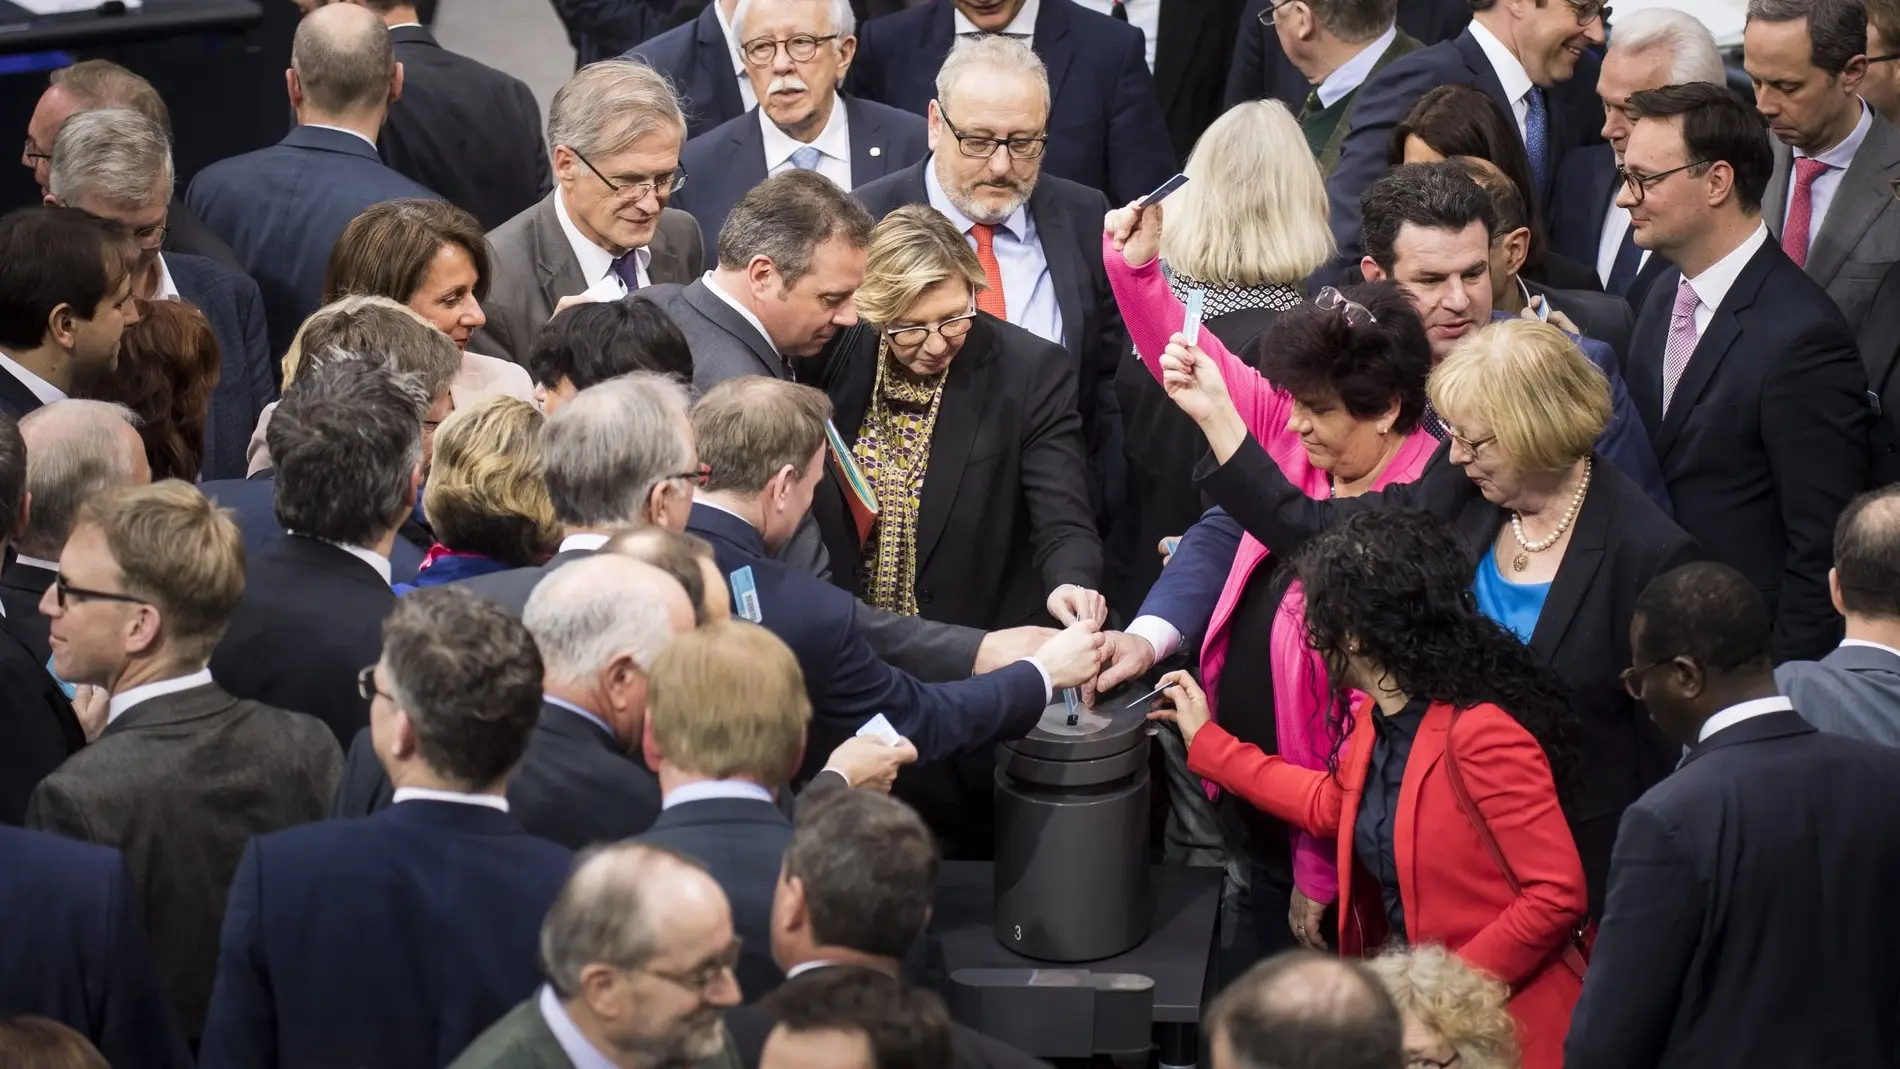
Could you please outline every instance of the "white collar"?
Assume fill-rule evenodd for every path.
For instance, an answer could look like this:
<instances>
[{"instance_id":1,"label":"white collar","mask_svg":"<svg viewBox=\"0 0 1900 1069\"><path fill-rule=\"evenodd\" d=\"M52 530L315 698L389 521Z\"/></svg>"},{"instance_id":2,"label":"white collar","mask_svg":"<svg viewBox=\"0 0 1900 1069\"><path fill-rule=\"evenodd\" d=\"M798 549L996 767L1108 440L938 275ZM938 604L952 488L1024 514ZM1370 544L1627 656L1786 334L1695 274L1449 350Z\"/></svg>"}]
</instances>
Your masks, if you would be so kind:
<instances>
[{"instance_id":1,"label":"white collar","mask_svg":"<svg viewBox=\"0 0 1900 1069\"><path fill-rule=\"evenodd\" d=\"M1033 41L1035 23L1039 13L1040 0L1026 0L1009 24L999 32L1005 35L1021 37ZM953 32L959 36L970 34L984 34L963 13L960 9L953 9Z\"/></svg>"},{"instance_id":2,"label":"white collar","mask_svg":"<svg viewBox=\"0 0 1900 1069\"><path fill-rule=\"evenodd\" d=\"M153 300L178 300L181 296L165 258L162 253L158 256L159 278L154 294Z\"/></svg>"},{"instance_id":3,"label":"white collar","mask_svg":"<svg viewBox=\"0 0 1900 1069\"><path fill-rule=\"evenodd\" d=\"M373 150L377 148L375 140L355 130L339 126L320 123L304 123L299 124L308 127L335 131L349 134L363 141L370 146Z\"/></svg>"},{"instance_id":4,"label":"white collar","mask_svg":"<svg viewBox=\"0 0 1900 1069\"><path fill-rule=\"evenodd\" d=\"M1332 72L1318 85L1316 92L1321 108L1328 108L1354 91L1367 79L1380 58L1396 39L1398 29L1395 23L1382 34Z\"/></svg>"},{"instance_id":5,"label":"white collar","mask_svg":"<svg viewBox=\"0 0 1900 1069\"><path fill-rule=\"evenodd\" d=\"M742 80L748 77L735 28L721 6L719 0L709 0L727 45L734 70Z\"/></svg>"},{"instance_id":6,"label":"white collar","mask_svg":"<svg viewBox=\"0 0 1900 1069\"><path fill-rule=\"evenodd\" d=\"M1685 283L1691 287L1700 302L1712 312L1717 309L1747 263L1768 239L1768 231L1765 225L1759 223L1756 230L1735 249L1694 278L1685 279Z\"/></svg>"},{"instance_id":7,"label":"white collar","mask_svg":"<svg viewBox=\"0 0 1900 1069\"><path fill-rule=\"evenodd\" d=\"M847 109L841 95L834 89L831 113L825 126L809 146L817 149L825 156L848 164L851 159ZM768 174L775 168L789 161L796 150L807 146L784 132L769 118L762 102L755 110L762 129L766 170Z\"/></svg>"},{"instance_id":8,"label":"white collar","mask_svg":"<svg viewBox=\"0 0 1900 1069\"><path fill-rule=\"evenodd\" d=\"M709 780L683 785L666 794L663 799L662 810L691 802L715 799L739 799L756 800L773 803L773 796L770 790L758 784L740 780Z\"/></svg>"},{"instance_id":9,"label":"white collar","mask_svg":"<svg viewBox=\"0 0 1900 1069\"><path fill-rule=\"evenodd\" d=\"M947 195L936 173L935 154L931 155L924 168L927 196L930 205L951 221L961 234L968 234L975 223L957 208ZM1018 208L999 225L1020 242L1028 242L1032 235L1032 227L1027 210L1028 200Z\"/></svg>"},{"instance_id":10,"label":"white collar","mask_svg":"<svg viewBox=\"0 0 1900 1069\"><path fill-rule=\"evenodd\" d=\"M134 706L158 697L213 684L213 679L208 667L186 675L136 686L112 695L109 700L107 723L111 723Z\"/></svg>"},{"instance_id":11,"label":"white collar","mask_svg":"<svg viewBox=\"0 0 1900 1069\"><path fill-rule=\"evenodd\" d=\"M616 1069L616 1064L592 1044L573 1021L552 986L544 984L538 993L538 1010L573 1069Z\"/></svg>"},{"instance_id":12,"label":"white collar","mask_svg":"<svg viewBox=\"0 0 1900 1069\"><path fill-rule=\"evenodd\" d=\"M1825 151L1812 157L1830 168L1844 171L1850 167L1872 124L1872 110L1863 99L1860 103L1860 117L1852 131L1839 143ZM1807 154L1794 150L1793 155L1798 158L1806 158Z\"/></svg>"},{"instance_id":13,"label":"white collar","mask_svg":"<svg viewBox=\"0 0 1900 1069\"><path fill-rule=\"evenodd\" d=\"M1468 24L1468 30L1480 46L1494 70L1507 100L1514 105L1535 87L1519 59L1481 22L1474 20Z\"/></svg>"},{"instance_id":14,"label":"white collar","mask_svg":"<svg viewBox=\"0 0 1900 1069\"><path fill-rule=\"evenodd\" d=\"M735 297L723 289L715 279L713 270L708 270L703 277L706 287L712 294L738 312L758 333L775 355L784 358L760 319L748 308Z\"/></svg>"},{"instance_id":15,"label":"white collar","mask_svg":"<svg viewBox=\"0 0 1900 1069\"><path fill-rule=\"evenodd\" d=\"M1846 638L1839 644L1841 648L1856 647L1870 648L1881 651L1900 659L1900 649L1867 640L1851 638Z\"/></svg>"},{"instance_id":16,"label":"white collar","mask_svg":"<svg viewBox=\"0 0 1900 1069\"><path fill-rule=\"evenodd\" d=\"M388 558L371 549L362 546L348 545L324 539L316 539L348 553L374 568L386 585L393 585L391 564Z\"/></svg>"},{"instance_id":17,"label":"white collar","mask_svg":"<svg viewBox=\"0 0 1900 1069\"><path fill-rule=\"evenodd\" d=\"M408 28L424 28L420 22L405 22L405 23L390 25L385 28L392 30Z\"/></svg>"},{"instance_id":18,"label":"white collar","mask_svg":"<svg viewBox=\"0 0 1900 1069\"><path fill-rule=\"evenodd\" d=\"M555 203L557 218L579 264L583 278L591 285L612 274L615 256L581 233L566 210L562 190L557 186L555 193ZM636 263L644 271L650 263L651 248L644 246L635 250Z\"/></svg>"},{"instance_id":19,"label":"white collar","mask_svg":"<svg viewBox=\"0 0 1900 1069\"><path fill-rule=\"evenodd\" d=\"M1728 707L1711 716L1703 725L1698 736L1698 743L1706 741L1714 734L1752 718L1780 711L1792 711L1794 707L1792 700L1783 695L1743 702Z\"/></svg>"},{"instance_id":20,"label":"white collar","mask_svg":"<svg viewBox=\"0 0 1900 1069\"><path fill-rule=\"evenodd\" d=\"M610 540L611 536L597 533L576 533L565 536L559 546L556 554L575 550L592 551L598 551Z\"/></svg>"},{"instance_id":21,"label":"white collar","mask_svg":"<svg viewBox=\"0 0 1900 1069\"><path fill-rule=\"evenodd\" d=\"M7 354L0 352L0 368L3 368L23 385L44 405L50 405L67 399L67 395L59 389L19 363Z\"/></svg>"},{"instance_id":22,"label":"white collar","mask_svg":"<svg viewBox=\"0 0 1900 1069\"><path fill-rule=\"evenodd\" d=\"M49 560L30 556L16 551L16 562L22 565L30 566L57 573L59 564L57 560Z\"/></svg>"},{"instance_id":23,"label":"white collar","mask_svg":"<svg viewBox=\"0 0 1900 1069\"><path fill-rule=\"evenodd\" d=\"M836 965L838 963L819 959L798 964L786 971L784 978L788 981L802 974L822 968Z\"/></svg>"},{"instance_id":24,"label":"white collar","mask_svg":"<svg viewBox=\"0 0 1900 1069\"><path fill-rule=\"evenodd\" d=\"M509 803L504 795L461 792L415 787L402 787L395 790L392 797L392 805L417 800L454 803L486 807L509 813Z\"/></svg>"}]
</instances>

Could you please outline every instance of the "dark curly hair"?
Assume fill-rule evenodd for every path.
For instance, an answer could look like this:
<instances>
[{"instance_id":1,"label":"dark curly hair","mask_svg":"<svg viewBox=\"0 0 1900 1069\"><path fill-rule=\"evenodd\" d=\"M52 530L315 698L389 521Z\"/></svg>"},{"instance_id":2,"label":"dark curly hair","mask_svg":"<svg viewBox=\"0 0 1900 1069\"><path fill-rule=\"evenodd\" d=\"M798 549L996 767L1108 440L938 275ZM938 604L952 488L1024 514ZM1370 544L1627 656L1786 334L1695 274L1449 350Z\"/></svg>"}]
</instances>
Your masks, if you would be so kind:
<instances>
[{"instance_id":1,"label":"dark curly hair","mask_svg":"<svg viewBox=\"0 0 1900 1069\"><path fill-rule=\"evenodd\" d=\"M1463 710L1484 702L1501 707L1531 734L1549 758L1559 790L1566 793L1573 764L1569 747L1573 725L1566 689L1558 677L1509 631L1480 613L1470 588L1473 570L1467 546L1443 520L1417 509L1373 509L1354 513L1307 543L1295 561L1304 590L1308 645L1325 658L1336 696L1328 724L1333 744L1328 764L1336 773L1338 753L1353 727L1344 682L1348 642L1356 643L1362 657L1382 667L1398 691Z\"/></svg>"},{"instance_id":2,"label":"dark curly hair","mask_svg":"<svg viewBox=\"0 0 1900 1069\"><path fill-rule=\"evenodd\" d=\"M1358 420L1370 419L1384 412L1396 397L1400 409L1392 430L1400 435L1409 434L1417 425L1426 404L1425 383L1431 369L1431 349L1425 330L1411 302L1390 282L1347 287L1342 294L1368 309L1376 322L1354 327L1343 313L1306 303L1282 313L1267 330L1250 341L1242 356L1273 383L1308 405L1334 397Z\"/></svg>"}]
</instances>

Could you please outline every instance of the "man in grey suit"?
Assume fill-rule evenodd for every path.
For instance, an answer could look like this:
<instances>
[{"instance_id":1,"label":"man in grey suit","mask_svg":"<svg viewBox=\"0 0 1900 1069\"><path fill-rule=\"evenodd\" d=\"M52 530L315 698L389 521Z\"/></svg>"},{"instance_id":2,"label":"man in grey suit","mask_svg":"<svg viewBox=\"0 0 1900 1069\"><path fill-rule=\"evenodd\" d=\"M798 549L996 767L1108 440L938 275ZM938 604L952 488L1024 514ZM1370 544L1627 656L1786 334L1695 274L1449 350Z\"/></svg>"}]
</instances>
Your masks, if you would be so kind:
<instances>
[{"instance_id":1,"label":"man in grey suit","mask_svg":"<svg viewBox=\"0 0 1900 1069\"><path fill-rule=\"evenodd\" d=\"M1891 185L1900 175L1900 132L1858 97L1858 89L1867 71L1865 10L1859 0L1750 0L1745 35L1745 66L1755 86L1757 107L1774 134L1774 170L1764 196L1763 220L1789 257L1828 292L1853 329L1859 329L1886 269L1900 258L1900 204L1895 203Z\"/></svg>"},{"instance_id":2,"label":"man in grey suit","mask_svg":"<svg viewBox=\"0 0 1900 1069\"><path fill-rule=\"evenodd\" d=\"M556 188L546 198L489 233L493 262L484 329L477 331L475 349L526 364L537 334L563 298L588 294L609 300L656 283L684 283L700 275L704 259L699 227L690 214L664 207L672 194L687 178L678 161L687 130L676 95L663 76L637 61L611 59L585 67L557 92L550 106L548 137Z\"/></svg>"},{"instance_id":3,"label":"man in grey suit","mask_svg":"<svg viewBox=\"0 0 1900 1069\"><path fill-rule=\"evenodd\" d=\"M1900 748L1900 484L1859 495L1843 512L1836 525L1830 587L1833 605L1846 619L1846 636L1839 647L1818 661L1789 661L1776 668L1777 685L1811 723L1822 730Z\"/></svg>"},{"instance_id":4,"label":"man in grey suit","mask_svg":"<svg viewBox=\"0 0 1900 1069\"><path fill-rule=\"evenodd\" d=\"M328 728L315 718L234 698L213 681L206 664L245 588L242 539L234 524L190 485L169 479L153 486L111 491L88 500L60 556L58 578L40 605L50 618L54 670L62 678L86 685L77 701L83 726L93 741L40 783L28 802L26 825L120 848L132 873L162 980L187 1037L196 1046L214 982L218 932L240 855L250 837L321 818L341 771L341 754Z\"/></svg>"}]
</instances>

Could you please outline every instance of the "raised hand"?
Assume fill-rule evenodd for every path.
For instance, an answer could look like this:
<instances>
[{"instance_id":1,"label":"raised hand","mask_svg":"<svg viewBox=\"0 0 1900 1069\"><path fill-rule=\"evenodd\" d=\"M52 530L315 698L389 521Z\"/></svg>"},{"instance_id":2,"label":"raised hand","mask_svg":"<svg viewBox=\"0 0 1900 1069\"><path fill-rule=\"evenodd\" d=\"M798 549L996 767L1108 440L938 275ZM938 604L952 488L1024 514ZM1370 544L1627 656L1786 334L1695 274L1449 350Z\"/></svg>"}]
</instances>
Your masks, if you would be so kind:
<instances>
[{"instance_id":1,"label":"raised hand","mask_svg":"<svg viewBox=\"0 0 1900 1069\"><path fill-rule=\"evenodd\" d=\"M1212 720L1205 694L1188 671L1174 671L1163 676L1161 682L1170 685L1154 699L1154 708L1148 713L1148 719L1170 721L1176 724L1186 744L1191 748L1195 735Z\"/></svg>"},{"instance_id":2,"label":"raised hand","mask_svg":"<svg viewBox=\"0 0 1900 1069\"><path fill-rule=\"evenodd\" d=\"M1105 217L1103 229L1130 268L1144 267L1157 257L1163 221L1161 205L1140 206L1134 201L1126 207L1112 210Z\"/></svg>"},{"instance_id":3,"label":"raised hand","mask_svg":"<svg viewBox=\"0 0 1900 1069\"><path fill-rule=\"evenodd\" d=\"M1092 621L1098 629L1106 623L1107 607L1105 599L1100 593L1072 584L1063 584L1049 594L1046 604L1047 611L1060 623L1066 626L1085 620Z\"/></svg>"},{"instance_id":4,"label":"raised hand","mask_svg":"<svg viewBox=\"0 0 1900 1069\"><path fill-rule=\"evenodd\" d=\"M1157 652L1148 639L1118 631L1105 633L1105 660L1101 671L1094 684L1094 690L1098 692L1109 691L1126 682L1140 677L1153 667Z\"/></svg>"},{"instance_id":5,"label":"raised hand","mask_svg":"<svg viewBox=\"0 0 1900 1069\"><path fill-rule=\"evenodd\" d=\"M1036 651L1035 657L1049 675L1052 686L1056 689L1079 687L1094 680L1100 669L1105 640L1105 636L1090 621L1082 621L1063 630Z\"/></svg>"}]
</instances>

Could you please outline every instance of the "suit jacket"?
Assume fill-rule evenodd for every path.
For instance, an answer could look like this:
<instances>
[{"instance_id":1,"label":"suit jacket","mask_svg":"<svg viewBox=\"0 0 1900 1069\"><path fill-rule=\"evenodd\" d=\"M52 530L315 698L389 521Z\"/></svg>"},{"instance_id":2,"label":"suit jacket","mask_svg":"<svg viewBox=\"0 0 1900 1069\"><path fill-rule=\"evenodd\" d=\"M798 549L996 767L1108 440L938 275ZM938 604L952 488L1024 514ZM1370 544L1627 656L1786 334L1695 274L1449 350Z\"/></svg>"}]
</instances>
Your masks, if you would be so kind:
<instances>
[{"instance_id":1,"label":"suit jacket","mask_svg":"<svg viewBox=\"0 0 1900 1069\"><path fill-rule=\"evenodd\" d=\"M1119 206L1152 190L1177 169L1173 151L1156 151L1169 143L1169 133L1146 62L1141 31L1068 0L1041 0L1031 44L1047 68L1052 97L1043 172L1096 188ZM855 95L922 115L935 95L935 78L955 38L952 0L929 0L920 6L870 22L859 28L857 56L847 77L847 88Z\"/></svg>"},{"instance_id":2,"label":"suit jacket","mask_svg":"<svg viewBox=\"0 0 1900 1069\"><path fill-rule=\"evenodd\" d=\"M17 919L0 930L0 1017L31 1013L57 1020L87 1037L114 1067L121 1069L191 1069L192 1059L158 981L138 904L120 851L52 835L0 826L0 915Z\"/></svg>"},{"instance_id":3,"label":"suit jacket","mask_svg":"<svg viewBox=\"0 0 1900 1069\"><path fill-rule=\"evenodd\" d=\"M69 701L49 673L46 660L37 657L13 632L14 622L11 615L0 628L0 825L21 825L33 790L49 774L85 745L85 738Z\"/></svg>"},{"instance_id":4,"label":"suit jacket","mask_svg":"<svg viewBox=\"0 0 1900 1069\"><path fill-rule=\"evenodd\" d=\"M1628 379L1630 392L1650 433L1681 525L1698 540L1710 557L1743 571L1762 594L1775 621L1774 648L1776 661L1820 657L1838 642L1842 627L1827 595L1834 523L1843 506L1866 485L1871 417L1863 371L1841 315L1821 287L1803 274L1770 238L1749 260L1715 312L1677 387L1666 417L1661 412L1662 364L1680 274L1672 270L1652 287L1635 329Z\"/></svg>"},{"instance_id":5,"label":"suit jacket","mask_svg":"<svg viewBox=\"0 0 1900 1069\"><path fill-rule=\"evenodd\" d=\"M728 213L745 194L768 177L760 115L756 107L689 141L681 152L681 166L695 178L676 193L670 202L699 221L705 249L717 249L719 231ZM838 99L847 113L850 147L851 187L861 185L918 162L928 154L925 122L918 115L840 93Z\"/></svg>"},{"instance_id":6,"label":"suit jacket","mask_svg":"<svg viewBox=\"0 0 1900 1069\"><path fill-rule=\"evenodd\" d=\"M265 308L258 284L240 270L206 257L166 253L163 258L181 298L203 311L219 343L220 374L211 396L204 428L204 455L198 476L203 480L241 478L245 475L248 441L265 407L276 399L278 371L268 340Z\"/></svg>"},{"instance_id":7,"label":"suit jacket","mask_svg":"<svg viewBox=\"0 0 1900 1069\"><path fill-rule=\"evenodd\" d=\"M297 126L278 144L215 163L198 173L185 195L190 208L238 253L243 268L262 288L271 354L283 354L303 320L321 304L324 276L333 246L349 222L372 204L399 198L437 198L433 192L385 166L373 146L353 133L311 126Z\"/></svg>"},{"instance_id":8,"label":"suit jacket","mask_svg":"<svg viewBox=\"0 0 1900 1069\"><path fill-rule=\"evenodd\" d=\"M747 798L710 798L680 803L665 809L638 841L675 850L701 862L721 887L730 902L735 930L744 945L736 974L745 1000L755 1001L780 985L784 976L773 960L771 944L771 910L784 852L791 839L792 823L775 803Z\"/></svg>"},{"instance_id":9,"label":"suit jacket","mask_svg":"<svg viewBox=\"0 0 1900 1069\"><path fill-rule=\"evenodd\" d=\"M1614 151L1608 144L1585 145L1569 154L1558 169L1552 198L1545 211L1551 251L1585 265L1596 265L1607 212L1622 188L1617 178ZM1663 257L1652 254L1643 262L1624 297L1632 310L1641 310L1652 283L1672 267ZM1627 348L1618 351L1627 360Z\"/></svg>"},{"instance_id":10,"label":"suit jacket","mask_svg":"<svg viewBox=\"0 0 1900 1069\"><path fill-rule=\"evenodd\" d=\"M981 313L949 368L931 439L916 521L916 592L920 613L932 619L990 630L1049 621L1044 607L1049 591L1069 582L1090 590L1100 588L1103 572L1102 545L1095 529L1086 483L1081 425L1075 410L1073 372L1062 349L1018 327ZM836 428L849 446L856 443L869 410L876 381L880 336L874 327L860 323L837 349L822 385L834 401ZM834 544L842 544L853 567L862 555L854 523L825 533Z\"/></svg>"},{"instance_id":11,"label":"suit jacket","mask_svg":"<svg viewBox=\"0 0 1900 1069\"><path fill-rule=\"evenodd\" d=\"M1227 109L1224 99L1228 71L1238 36L1245 30L1239 19L1247 0L1161 0L1153 72L1156 92L1176 158L1185 161L1203 131Z\"/></svg>"},{"instance_id":12,"label":"suit jacket","mask_svg":"<svg viewBox=\"0 0 1900 1069\"><path fill-rule=\"evenodd\" d=\"M1616 845L1610 901L1568 1037L1566 1065L1572 1069L1705 1069L1777 1065L1892 1066L1900 1039L1893 1010L1900 998L1900 962L1889 951L1900 939L1900 916L1891 907L1892 889L1900 879L1900 753L1815 729L1798 712L1782 710L1744 720L1697 743L1676 771L1627 810Z\"/></svg>"},{"instance_id":13,"label":"suit jacket","mask_svg":"<svg viewBox=\"0 0 1900 1069\"><path fill-rule=\"evenodd\" d=\"M55 582L58 571L27 563L16 556L7 562L0 574L0 604L4 604L6 628L27 650L43 669L51 656L49 636L50 619L39 611L39 605L46 592Z\"/></svg>"},{"instance_id":14,"label":"suit jacket","mask_svg":"<svg viewBox=\"0 0 1900 1069\"><path fill-rule=\"evenodd\" d=\"M1900 176L1900 131L1873 111L1869 131L1835 190L1825 216L1810 233L1811 242L1803 270L1834 299L1852 329L1857 329L1868 315L1873 298L1887 270L1900 258L1900 203L1896 203L1893 184ZM1775 166L1763 200L1762 216L1774 240L1779 243L1788 207L1792 150L1778 139L1771 139Z\"/></svg>"},{"instance_id":15,"label":"suit jacket","mask_svg":"<svg viewBox=\"0 0 1900 1069\"><path fill-rule=\"evenodd\" d=\"M575 1069L540 1012L538 994L523 1001L484 1032L451 1064L450 1069ZM729 1038L719 1054L696 1065L693 1069L740 1069Z\"/></svg>"},{"instance_id":16,"label":"suit jacket","mask_svg":"<svg viewBox=\"0 0 1900 1069\"><path fill-rule=\"evenodd\" d=\"M1238 37L1226 80L1225 107L1256 99L1279 99L1297 117L1312 86L1303 74L1286 56L1274 28L1259 21L1263 12L1273 6L1271 0L1249 0L1239 19ZM1449 40L1461 33L1470 20L1470 8L1457 0L1400 0L1397 6L1397 23L1403 36L1411 37L1421 46Z\"/></svg>"},{"instance_id":17,"label":"suit jacket","mask_svg":"<svg viewBox=\"0 0 1900 1069\"><path fill-rule=\"evenodd\" d=\"M403 95L390 106L377 146L385 164L474 215L485 229L496 228L552 191L548 150L542 136L541 110L528 86L519 79L441 46L428 30L418 25L390 29L396 59L404 66Z\"/></svg>"},{"instance_id":18,"label":"suit jacket","mask_svg":"<svg viewBox=\"0 0 1900 1069\"><path fill-rule=\"evenodd\" d=\"M1628 361L1634 317L1631 305L1621 297L1598 290L1554 288L1527 278L1521 278L1531 295L1544 297L1549 306L1569 318L1578 328L1582 336L1605 343L1611 351L1619 371Z\"/></svg>"},{"instance_id":19,"label":"suit jacket","mask_svg":"<svg viewBox=\"0 0 1900 1069\"><path fill-rule=\"evenodd\" d=\"M952 1069L1048 1069L1048 1064L952 1020L951 1025ZM726 1010L724 1016L727 1033L740 1065L747 1069L758 1069L765 1043L778 1021L766 1007L750 1003ZM825 967L830 963L818 963L815 967Z\"/></svg>"},{"instance_id":20,"label":"suit jacket","mask_svg":"<svg viewBox=\"0 0 1900 1069\"><path fill-rule=\"evenodd\" d=\"M197 256L214 260L229 267L242 270L243 266L235 251L190 210L182 196L175 193L168 208L167 225L161 245L163 253Z\"/></svg>"},{"instance_id":21,"label":"suit jacket","mask_svg":"<svg viewBox=\"0 0 1900 1069\"><path fill-rule=\"evenodd\" d=\"M566 28L569 40L576 50L576 68L616 56L668 26L673 5L666 0L552 0L552 5Z\"/></svg>"},{"instance_id":22,"label":"suit jacket","mask_svg":"<svg viewBox=\"0 0 1900 1069\"><path fill-rule=\"evenodd\" d=\"M1818 661L1789 661L1775 669L1780 692L1793 700L1805 719L1820 730L1892 747L1900 747L1900 657L1874 645L1842 645Z\"/></svg>"},{"instance_id":23,"label":"suit jacket","mask_svg":"<svg viewBox=\"0 0 1900 1069\"><path fill-rule=\"evenodd\" d=\"M747 111L739 84L740 73L734 66L732 55L714 6L709 2L694 19L651 37L626 52L624 58L640 60L665 75L681 97L680 102L687 119L688 138L697 138Z\"/></svg>"},{"instance_id":24,"label":"suit jacket","mask_svg":"<svg viewBox=\"0 0 1900 1069\"><path fill-rule=\"evenodd\" d=\"M339 747L368 723L369 707L357 689L357 673L380 658L382 620L394 606L395 593L369 565L336 546L302 535L286 534L249 563L245 592L210 663L215 678L232 694L313 715L329 726Z\"/></svg>"},{"instance_id":25,"label":"suit jacket","mask_svg":"<svg viewBox=\"0 0 1900 1069\"><path fill-rule=\"evenodd\" d=\"M322 818L340 772L341 753L319 721L233 696L214 683L142 701L109 723L99 737L40 783L29 804L26 825L120 848L132 873L165 989L188 1038L200 1036L212 988L217 950L207 933L218 930L241 851L251 836Z\"/></svg>"},{"instance_id":26,"label":"suit jacket","mask_svg":"<svg viewBox=\"0 0 1900 1069\"><path fill-rule=\"evenodd\" d=\"M4 369L0 369L0 411L17 421L25 416L43 406L37 395L32 392L26 384Z\"/></svg>"},{"instance_id":27,"label":"suit jacket","mask_svg":"<svg viewBox=\"0 0 1900 1069\"><path fill-rule=\"evenodd\" d=\"M543 578L568 562L591 555L595 551L576 549L558 553L542 565L532 568L522 568L480 576L460 581L466 590L496 602L517 617L521 615L533 590Z\"/></svg>"},{"instance_id":28,"label":"suit jacket","mask_svg":"<svg viewBox=\"0 0 1900 1069\"><path fill-rule=\"evenodd\" d=\"M508 814L466 803L415 800L362 819L325 821L258 837L245 850L233 883L224 922L216 985L199 1061L201 1069L263 1067L440 1069L540 983L536 964L541 922L568 876L573 852L530 835Z\"/></svg>"},{"instance_id":29,"label":"suit jacket","mask_svg":"<svg viewBox=\"0 0 1900 1069\"><path fill-rule=\"evenodd\" d=\"M487 325L476 333L472 348L525 365L537 335L562 297L582 294L589 286L558 218L555 199L557 190L488 234L493 274L486 309ZM690 215L675 209L664 209L650 244L649 278L652 283L683 283L698 278L703 268L703 252L699 228Z\"/></svg>"},{"instance_id":30,"label":"suit jacket","mask_svg":"<svg viewBox=\"0 0 1900 1069\"><path fill-rule=\"evenodd\" d=\"M1884 275L1857 332L1857 347L1866 373L1870 399L1876 400L1880 411L1890 426L1900 426L1900 379L1893 374L1896 360L1900 355L1900 269L1890 268Z\"/></svg>"},{"instance_id":31,"label":"suit jacket","mask_svg":"<svg viewBox=\"0 0 1900 1069\"><path fill-rule=\"evenodd\" d=\"M202 493L220 507L230 510L244 540L246 560L253 562L287 533L276 519L274 507L274 469L267 468L252 477L202 482L198 486ZM406 536L413 533L407 524L392 544L390 558L392 583L413 582L432 540L419 546Z\"/></svg>"},{"instance_id":32,"label":"suit jacket","mask_svg":"<svg viewBox=\"0 0 1900 1069\"><path fill-rule=\"evenodd\" d=\"M1352 128L1360 96L1356 88L1351 94L1344 113L1316 158L1323 175L1330 175L1338 165L1346 136ZM1368 81L1398 59L1426 47L1419 40L1402 31L1380 56L1366 76ZM1261 26L1273 38L1277 47L1277 36L1271 27ZM1295 118L1299 116L1304 103L1304 98L1294 109Z\"/></svg>"}]
</instances>

